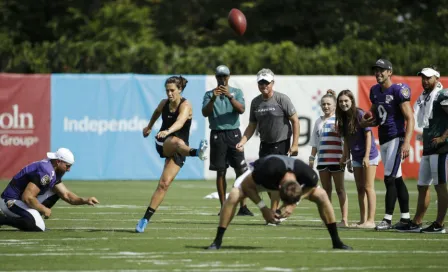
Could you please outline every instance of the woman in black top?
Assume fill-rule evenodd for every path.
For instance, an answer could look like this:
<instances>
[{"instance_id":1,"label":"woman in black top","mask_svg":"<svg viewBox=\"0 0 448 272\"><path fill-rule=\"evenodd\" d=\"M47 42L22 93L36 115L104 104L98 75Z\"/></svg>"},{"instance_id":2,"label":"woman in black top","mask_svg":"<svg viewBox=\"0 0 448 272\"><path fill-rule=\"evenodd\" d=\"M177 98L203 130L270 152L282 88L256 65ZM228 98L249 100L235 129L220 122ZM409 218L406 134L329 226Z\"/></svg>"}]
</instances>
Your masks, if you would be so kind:
<instances>
[{"instance_id":1,"label":"woman in black top","mask_svg":"<svg viewBox=\"0 0 448 272\"><path fill-rule=\"evenodd\" d=\"M161 158L166 158L162 174L160 178L158 186L152 197L144 216L138 223L136 227L136 232L143 233L151 217L161 203L170 185L185 162L185 156L194 156L198 157L202 160L206 160L206 152L208 145L206 140L201 141L198 149L188 147L189 141L189 134L192 117L192 108L190 103L186 99L182 97L182 93L185 88L188 81L181 76L172 76L166 80L165 84L167 99L163 99L155 110L147 127L143 128L143 136L147 137L150 133L157 119L162 115L162 126L156 137L156 149Z\"/></svg>"}]
</instances>

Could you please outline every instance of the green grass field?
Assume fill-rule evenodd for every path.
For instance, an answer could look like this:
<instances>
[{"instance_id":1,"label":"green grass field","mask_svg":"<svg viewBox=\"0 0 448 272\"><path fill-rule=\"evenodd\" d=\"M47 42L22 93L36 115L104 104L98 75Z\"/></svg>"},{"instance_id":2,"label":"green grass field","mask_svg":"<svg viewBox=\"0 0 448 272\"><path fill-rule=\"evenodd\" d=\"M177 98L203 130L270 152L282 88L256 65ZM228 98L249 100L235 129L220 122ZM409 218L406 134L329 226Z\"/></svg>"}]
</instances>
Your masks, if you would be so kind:
<instances>
[{"instance_id":1,"label":"green grass field","mask_svg":"<svg viewBox=\"0 0 448 272\"><path fill-rule=\"evenodd\" d=\"M144 234L134 234L135 223L142 217L157 182L119 181L102 182L84 181L65 181L66 186L81 196L96 196L102 203L96 207L80 206L71 206L61 201L54 207L52 217L46 221L48 231L41 233L26 233L4 226L0 227L0 271L237 271L376 271L385 269L393 271L445 271L448 267L448 234L406 234L393 231L377 232L372 230L340 229L340 235L344 242L354 247L355 251L342 251L332 250L328 232L320 221L315 205L308 201L303 201L292 216L279 227L265 227L263 219L253 203L249 203L249 208L256 213L256 217L236 217L226 233L222 249L218 251L204 251L214 238L218 221L219 201L202 198L215 190L215 181L175 181L161 207L153 217ZM358 219L358 208L354 182L347 182L349 198L349 220L355 223ZM377 221L381 220L384 210L384 185L377 181ZM408 184L411 198L411 215L416 209L416 183L411 180ZM425 220L432 221L435 217L435 193L432 188L432 201ZM333 198L336 216L341 219L335 192ZM4 188L8 182L0 182L0 189ZM398 212L394 219L399 220Z\"/></svg>"}]
</instances>

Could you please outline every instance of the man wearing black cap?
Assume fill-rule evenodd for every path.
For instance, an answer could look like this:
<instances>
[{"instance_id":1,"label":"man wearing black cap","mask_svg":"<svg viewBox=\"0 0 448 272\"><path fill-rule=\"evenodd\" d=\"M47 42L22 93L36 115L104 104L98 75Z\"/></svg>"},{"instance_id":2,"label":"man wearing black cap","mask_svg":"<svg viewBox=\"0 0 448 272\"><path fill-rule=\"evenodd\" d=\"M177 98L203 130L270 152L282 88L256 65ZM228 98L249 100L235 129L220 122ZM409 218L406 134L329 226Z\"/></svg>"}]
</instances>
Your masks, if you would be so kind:
<instances>
[{"instance_id":1,"label":"man wearing black cap","mask_svg":"<svg viewBox=\"0 0 448 272\"><path fill-rule=\"evenodd\" d=\"M283 155L269 155L255 161L252 168L248 170L235 181L235 184L228 198L225 202L220 216L220 220L216 236L212 244L207 248L210 250L216 250L221 248L223 236L232 219L238 201L246 197L250 198L259 208L266 222L275 224L278 220L278 217L286 217L290 215L300 200L304 198L316 203L320 216L326 225L332 241L333 249L351 250L352 248L344 244L341 240L338 234L333 207L325 191L321 188L317 186L318 180L316 172L305 163L300 160ZM278 192L283 203L280 216L266 206L260 196L260 192Z\"/></svg>"},{"instance_id":2,"label":"man wearing black cap","mask_svg":"<svg viewBox=\"0 0 448 272\"><path fill-rule=\"evenodd\" d=\"M381 156L384 166L384 180L386 188L385 207L385 215L383 219L375 228L377 230L385 230L395 228L400 228L410 223L409 204L409 196L407 188L402 178L401 161L409 157L410 143L414 128L414 119L412 109L410 104L411 96L411 91L408 85L401 83L394 84L391 79L392 73L392 66L391 62L385 59L378 59L372 67L372 69L378 83L370 88L370 98L372 105L370 110L375 116L361 119L361 126L365 127L370 126L378 126ZM397 198L401 212L401 220L392 227L392 218Z\"/></svg>"},{"instance_id":3,"label":"man wearing black cap","mask_svg":"<svg viewBox=\"0 0 448 272\"><path fill-rule=\"evenodd\" d=\"M221 65L216 68L215 75L217 82L217 87L205 93L203 100L203 104L202 113L204 117L208 117L211 131L210 138L210 170L217 171L217 189L221 205L222 206L226 196L226 171L229 165L234 168L237 177L247 170L247 166L244 156L244 152L240 152L236 150L236 146L241 138L239 115L244 113L245 109L245 102L243 93L240 89L228 86L228 82L230 77L230 70L226 65ZM242 199L240 208L238 215L245 215L254 216L247 207Z\"/></svg>"}]
</instances>

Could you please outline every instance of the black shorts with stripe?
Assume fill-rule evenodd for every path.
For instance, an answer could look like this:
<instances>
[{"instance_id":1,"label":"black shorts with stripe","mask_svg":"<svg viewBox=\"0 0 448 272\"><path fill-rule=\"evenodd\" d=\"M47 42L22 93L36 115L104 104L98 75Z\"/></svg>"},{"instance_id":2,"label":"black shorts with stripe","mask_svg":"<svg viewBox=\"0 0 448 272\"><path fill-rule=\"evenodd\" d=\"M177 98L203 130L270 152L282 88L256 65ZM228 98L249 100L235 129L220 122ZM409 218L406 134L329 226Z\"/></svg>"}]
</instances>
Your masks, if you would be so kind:
<instances>
[{"instance_id":1,"label":"black shorts with stripe","mask_svg":"<svg viewBox=\"0 0 448 272\"><path fill-rule=\"evenodd\" d=\"M233 130L211 130L210 137L210 164L209 169L215 171L221 171L226 169L230 166L235 169L244 169L248 167L245 161L244 152L240 152L236 149L236 145L238 144L242 137L241 132L238 128Z\"/></svg>"}]
</instances>

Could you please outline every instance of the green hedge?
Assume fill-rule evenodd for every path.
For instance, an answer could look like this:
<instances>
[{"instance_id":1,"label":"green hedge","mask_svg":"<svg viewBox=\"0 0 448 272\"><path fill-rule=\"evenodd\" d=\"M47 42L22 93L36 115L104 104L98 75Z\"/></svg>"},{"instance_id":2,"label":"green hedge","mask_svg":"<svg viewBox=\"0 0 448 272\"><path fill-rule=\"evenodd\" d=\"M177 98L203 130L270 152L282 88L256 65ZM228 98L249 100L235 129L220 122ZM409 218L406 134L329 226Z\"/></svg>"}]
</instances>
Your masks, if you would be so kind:
<instances>
[{"instance_id":1,"label":"green hedge","mask_svg":"<svg viewBox=\"0 0 448 272\"><path fill-rule=\"evenodd\" d=\"M336 45L328 46L321 45L314 48L307 48L299 47L288 41L281 42L276 44L262 43L243 45L230 41L219 47L196 48L198 47L181 48L177 46L167 46L157 39L150 43L136 43L95 41L73 42L63 39L53 43L31 44L27 42L15 46L7 37L0 37L0 68L2 72L27 73L132 73L155 74L211 74L214 68L220 64L227 64L231 69L233 74L253 74L263 67L271 68L276 74L291 75L367 75L371 74L370 68L377 58L382 57L389 58L394 66L394 74L401 75L414 75L423 67L430 64L438 65L443 75L448 74L448 66L444 65L444 60L448 60L448 46L421 44L398 45L394 44L381 44L375 41L369 41L346 39Z\"/></svg>"}]
</instances>

